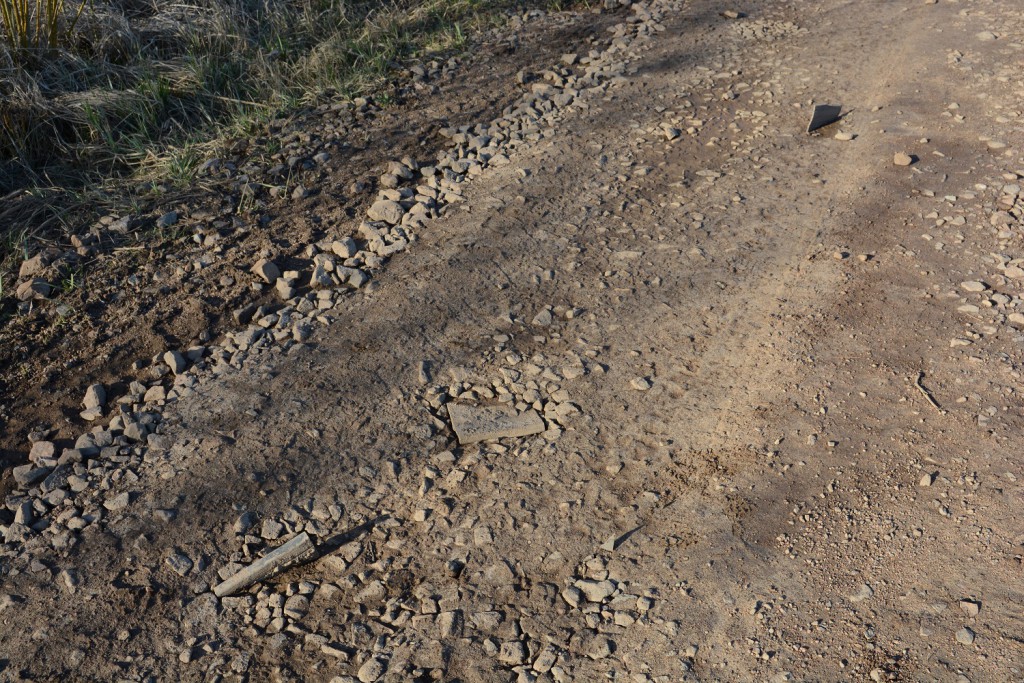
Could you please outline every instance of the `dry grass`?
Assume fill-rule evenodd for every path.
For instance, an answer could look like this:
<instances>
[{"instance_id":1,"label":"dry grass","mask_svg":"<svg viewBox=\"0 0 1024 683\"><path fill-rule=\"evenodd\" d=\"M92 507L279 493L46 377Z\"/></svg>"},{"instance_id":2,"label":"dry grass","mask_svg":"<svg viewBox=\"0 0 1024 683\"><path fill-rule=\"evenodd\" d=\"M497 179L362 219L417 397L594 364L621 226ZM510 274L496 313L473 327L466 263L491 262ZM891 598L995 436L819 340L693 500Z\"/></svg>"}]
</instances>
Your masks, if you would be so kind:
<instances>
[{"instance_id":1,"label":"dry grass","mask_svg":"<svg viewBox=\"0 0 1024 683\"><path fill-rule=\"evenodd\" d=\"M31 52L37 55L58 47L69 39L86 6L86 0L81 0L76 7L69 6L64 0L0 0L0 24L3 30L0 36L11 50L18 54Z\"/></svg>"},{"instance_id":2,"label":"dry grass","mask_svg":"<svg viewBox=\"0 0 1024 683\"><path fill-rule=\"evenodd\" d=\"M26 250L26 240L62 226L69 206L94 201L93 189L134 179L162 175L187 184L203 157L195 152L227 133L244 135L260 123L299 105L314 104L328 97L375 94L386 83L396 64L446 51L457 51L474 30L491 25L508 11L534 8L559 9L562 2L581 4L579 0L184 0L178 3L155 0L0 0L0 220L0 264L8 274Z\"/></svg>"},{"instance_id":3,"label":"dry grass","mask_svg":"<svg viewBox=\"0 0 1024 683\"><path fill-rule=\"evenodd\" d=\"M67 185L84 170L105 175L124 173L170 149L215 134L218 127L244 124L300 103L311 103L326 94L358 95L374 89L394 63L429 50L457 47L469 29L492 20L497 13L514 5L553 5L552 0L203 0L171 3L154 0L96 0L88 5L67 5L64 0L0 0L0 6L50 7L61 16L40 37L47 49L22 48L19 40L0 41L0 194L25 185ZM26 29L23 10L13 20L3 13L3 23L19 35Z\"/></svg>"}]
</instances>

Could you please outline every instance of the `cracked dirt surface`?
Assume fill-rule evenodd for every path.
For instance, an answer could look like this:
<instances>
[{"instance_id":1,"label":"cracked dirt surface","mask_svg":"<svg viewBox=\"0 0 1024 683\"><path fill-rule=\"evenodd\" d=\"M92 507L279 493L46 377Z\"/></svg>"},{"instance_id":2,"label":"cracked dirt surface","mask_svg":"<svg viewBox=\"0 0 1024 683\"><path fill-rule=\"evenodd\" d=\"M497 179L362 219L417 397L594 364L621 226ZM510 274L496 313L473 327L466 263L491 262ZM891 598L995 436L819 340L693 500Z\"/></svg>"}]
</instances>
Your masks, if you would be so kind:
<instances>
[{"instance_id":1,"label":"cracked dirt surface","mask_svg":"<svg viewBox=\"0 0 1024 683\"><path fill-rule=\"evenodd\" d=\"M1023 131L1020 10L1009 3L965 2L750 2L736 20L720 16L718 2L653 2L650 30L623 49L624 70L579 98L550 130L509 153L511 164L489 167L364 289L342 299L306 344L274 345L200 379L190 394L165 407L158 435L92 502L129 491L129 500L67 538L55 524L4 555L1 675L11 680L87 679L740 681L847 680L1009 681L1024 678L1020 429L1019 254ZM537 436L459 447L446 420L446 401L536 406L550 427ZM333 551L232 599L217 600L209 590L226 564L240 565L303 529ZM845 118L813 137L803 133L812 102L844 103ZM916 156L911 167L892 164L898 151Z\"/></svg>"}]
</instances>

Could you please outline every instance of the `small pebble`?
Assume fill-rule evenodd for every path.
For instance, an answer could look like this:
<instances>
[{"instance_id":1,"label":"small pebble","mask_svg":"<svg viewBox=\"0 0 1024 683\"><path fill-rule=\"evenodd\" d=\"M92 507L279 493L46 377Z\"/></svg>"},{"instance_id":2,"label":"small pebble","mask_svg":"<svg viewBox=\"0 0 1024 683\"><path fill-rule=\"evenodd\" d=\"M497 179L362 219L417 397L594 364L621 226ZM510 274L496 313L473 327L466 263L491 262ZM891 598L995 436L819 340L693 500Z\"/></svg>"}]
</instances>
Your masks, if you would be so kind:
<instances>
[{"instance_id":1,"label":"small pebble","mask_svg":"<svg viewBox=\"0 0 1024 683\"><path fill-rule=\"evenodd\" d=\"M638 391L647 391L653 386L651 382L648 378L642 377L634 378L630 383L632 388Z\"/></svg>"}]
</instances>

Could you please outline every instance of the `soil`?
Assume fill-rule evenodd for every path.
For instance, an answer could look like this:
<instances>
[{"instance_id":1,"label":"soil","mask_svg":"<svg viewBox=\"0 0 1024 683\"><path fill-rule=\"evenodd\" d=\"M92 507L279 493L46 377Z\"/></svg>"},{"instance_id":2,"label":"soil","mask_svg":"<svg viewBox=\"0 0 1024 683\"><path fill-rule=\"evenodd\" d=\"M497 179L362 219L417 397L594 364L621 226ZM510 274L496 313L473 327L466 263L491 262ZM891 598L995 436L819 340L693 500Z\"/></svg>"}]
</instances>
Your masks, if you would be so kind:
<instances>
[{"instance_id":1,"label":"soil","mask_svg":"<svg viewBox=\"0 0 1024 683\"><path fill-rule=\"evenodd\" d=\"M93 231L101 237L94 254L73 261L50 280L60 284L71 271L81 274L78 286L55 294L49 305L36 305L30 313L9 318L0 331L0 468L6 470L25 461L29 432L42 426L58 430L55 439L71 441L89 425L79 418L82 388L94 382L119 384L137 361L146 364L169 348L183 348L205 337L216 338L236 324L231 311L269 298L250 291L248 269L264 249L283 259L300 258L302 248L366 208L385 163L394 158L428 156L447 141L437 131L492 118L523 91L514 75L544 69L557 62L565 45L599 46L621 12L547 13L532 11L501 29L477 38L472 52L454 58L457 65L433 81L396 80L387 105L350 113L347 101L330 102L275 121L257 136L226 141L212 160L246 171L256 198L249 202L241 190L237 172L205 173L196 184L184 187L167 184L139 189L131 234L121 235L100 229L99 216L93 216ZM196 269L195 261L212 250L197 248L196 235L217 245L213 265ZM291 156L313 167L282 176L270 171ZM169 210L181 217L173 229L157 230L152 223ZM334 154L329 165L317 167L310 160L322 149ZM290 191L300 184L310 189L311 196L292 200ZM288 187L280 198L270 195L273 187ZM33 201L27 195L11 201ZM57 247L73 251L70 242ZM80 232L90 233L88 221Z\"/></svg>"},{"instance_id":2,"label":"soil","mask_svg":"<svg viewBox=\"0 0 1024 683\"><path fill-rule=\"evenodd\" d=\"M279 340L248 350L215 334L225 353L176 386L147 442L95 457L93 484L57 502L12 492L9 511L27 503L47 522L0 554L0 676L12 680L594 681L1007 681L1024 679L1024 613L1020 374L1024 143L1021 8L996 2L849 2L747 2L730 17L714 2L661 0L614 14L577 14L526 50L475 60L422 108L387 111L374 125L425 132L456 122L490 122L522 96L514 75L591 49L572 41L601 32L608 74L508 153L510 164L487 166L364 287L334 298L306 343ZM204 328L228 329L261 248L292 256L326 232L353 234L370 197L339 198L332 190L366 174L337 170L286 219L284 238L250 234L233 263L240 292L211 317L177 290L160 295L186 319L170 335L127 341L170 311L107 333L145 355L188 346ZM448 422L444 402L536 409L548 428L539 434L462 446ZM301 531L314 537L319 555L229 599L210 592L221 579ZM130 373L55 375L39 395L68 392L8 427L8 449L24 451L28 427L74 405L94 378L121 396ZM434 150L396 132L367 146L362 160L435 159ZM811 135L804 132L815 103L843 104L843 118ZM84 430L72 417L56 438L71 441Z\"/></svg>"}]
</instances>

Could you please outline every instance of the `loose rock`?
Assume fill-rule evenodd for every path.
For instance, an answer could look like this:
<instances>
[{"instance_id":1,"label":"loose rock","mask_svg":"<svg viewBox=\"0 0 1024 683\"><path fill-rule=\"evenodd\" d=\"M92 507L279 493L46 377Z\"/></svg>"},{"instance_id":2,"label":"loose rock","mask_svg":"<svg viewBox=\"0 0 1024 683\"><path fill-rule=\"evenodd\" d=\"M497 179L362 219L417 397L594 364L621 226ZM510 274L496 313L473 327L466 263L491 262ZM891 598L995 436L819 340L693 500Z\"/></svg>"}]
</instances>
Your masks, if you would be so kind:
<instances>
[{"instance_id":1,"label":"loose rock","mask_svg":"<svg viewBox=\"0 0 1024 683\"><path fill-rule=\"evenodd\" d=\"M274 284L277 279L281 276L281 272L277 265L267 259L261 259L251 268L251 272L264 280L268 284Z\"/></svg>"},{"instance_id":2,"label":"loose rock","mask_svg":"<svg viewBox=\"0 0 1024 683\"><path fill-rule=\"evenodd\" d=\"M374 657L367 660L359 669L357 673L357 677L360 683L373 683L380 679L384 674L387 667L385 661L379 658Z\"/></svg>"},{"instance_id":3,"label":"loose rock","mask_svg":"<svg viewBox=\"0 0 1024 683\"><path fill-rule=\"evenodd\" d=\"M371 220L384 222L393 225L400 223L405 212L404 208L398 202L389 200L379 200L372 205L367 211L367 215Z\"/></svg>"},{"instance_id":4,"label":"loose rock","mask_svg":"<svg viewBox=\"0 0 1024 683\"><path fill-rule=\"evenodd\" d=\"M905 152L899 152L894 155L893 162L896 166L910 166L914 160L912 156Z\"/></svg>"},{"instance_id":5,"label":"loose rock","mask_svg":"<svg viewBox=\"0 0 1024 683\"><path fill-rule=\"evenodd\" d=\"M964 645L972 645L976 636L974 631L970 628L965 626L958 630L955 637L957 642Z\"/></svg>"},{"instance_id":6,"label":"loose rock","mask_svg":"<svg viewBox=\"0 0 1024 683\"><path fill-rule=\"evenodd\" d=\"M179 351L172 350L166 352L163 357L163 360L175 375L179 375L186 369L187 365L185 358Z\"/></svg>"},{"instance_id":7,"label":"loose rock","mask_svg":"<svg viewBox=\"0 0 1024 683\"><path fill-rule=\"evenodd\" d=\"M100 384L93 384L87 388L83 402L84 407L87 409L99 408L106 404L106 394L105 387Z\"/></svg>"}]
</instances>

